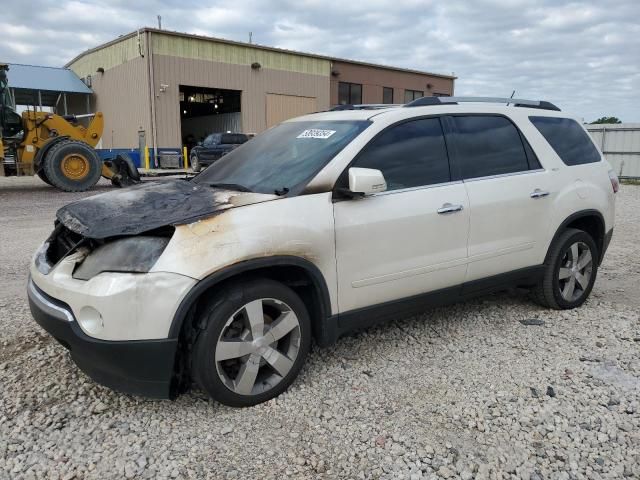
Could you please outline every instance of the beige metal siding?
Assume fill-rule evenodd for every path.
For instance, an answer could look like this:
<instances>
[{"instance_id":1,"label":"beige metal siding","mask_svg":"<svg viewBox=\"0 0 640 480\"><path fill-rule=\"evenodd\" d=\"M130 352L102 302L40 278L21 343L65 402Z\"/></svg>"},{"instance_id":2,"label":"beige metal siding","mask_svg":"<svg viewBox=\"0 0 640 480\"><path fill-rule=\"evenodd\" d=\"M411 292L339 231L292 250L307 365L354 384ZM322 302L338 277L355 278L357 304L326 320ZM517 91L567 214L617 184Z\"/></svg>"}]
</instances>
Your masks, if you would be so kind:
<instances>
[{"instance_id":1,"label":"beige metal siding","mask_svg":"<svg viewBox=\"0 0 640 480\"><path fill-rule=\"evenodd\" d=\"M640 123L623 123L621 124L597 124L587 125L586 128L589 132L607 160L608 160L612 167L620 177L640 178Z\"/></svg>"},{"instance_id":2,"label":"beige metal siding","mask_svg":"<svg viewBox=\"0 0 640 480\"><path fill-rule=\"evenodd\" d=\"M317 111L317 105L316 98L276 94L266 94L266 126L268 128L281 122L288 119Z\"/></svg>"},{"instance_id":3,"label":"beige metal siding","mask_svg":"<svg viewBox=\"0 0 640 480\"><path fill-rule=\"evenodd\" d=\"M314 75L282 70L262 68L254 71L250 66L160 55L153 55L155 85L157 86L156 108L157 136L158 147L177 147L182 143L180 123L179 86L184 85L237 90L241 90L242 129L246 133L259 133L267 128L266 101L266 94L280 94L315 98L318 111L329 108L329 79L323 75ZM169 86L161 93L158 88L162 84Z\"/></svg>"},{"instance_id":4,"label":"beige metal siding","mask_svg":"<svg viewBox=\"0 0 640 480\"><path fill-rule=\"evenodd\" d=\"M109 45L105 47L82 56L67 66L72 70L81 78L91 75L92 79L100 74L96 73L98 68L102 68L106 71L123 64L129 61L140 57L137 34L134 36ZM142 43L140 47L144 53L144 35L140 35L140 40Z\"/></svg>"},{"instance_id":5,"label":"beige metal siding","mask_svg":"<svg viewBox=\"0 0 640 480\"><path fill-rule=\"evenodd\" d=\"M145 58L138 58L121 65L110 69L101 74L94 76L92 80L92 88L95 93L92 100L92 110L97 111L103 111L105 124L101 148L138 148L138 130L145 130L147 145L151 146L150 105L149 107L148 74Z\"/></svg>"},{"instance_id":6,"label":"beige metal siding","mask_svg":"<svg viewBox=\"0 0 640 480\"><path fill-rule=\"evenodd\" d=\"M289 71L308 74L329 76L330 70L330 64L329 60L261 49L248 46L228 44L200 38L191 38L153 32L152 37L153 53L159 55L174 56L197 60L244 65L250 65L255 62L260 63L262 68Z\"/></svg>"}]
</instances>

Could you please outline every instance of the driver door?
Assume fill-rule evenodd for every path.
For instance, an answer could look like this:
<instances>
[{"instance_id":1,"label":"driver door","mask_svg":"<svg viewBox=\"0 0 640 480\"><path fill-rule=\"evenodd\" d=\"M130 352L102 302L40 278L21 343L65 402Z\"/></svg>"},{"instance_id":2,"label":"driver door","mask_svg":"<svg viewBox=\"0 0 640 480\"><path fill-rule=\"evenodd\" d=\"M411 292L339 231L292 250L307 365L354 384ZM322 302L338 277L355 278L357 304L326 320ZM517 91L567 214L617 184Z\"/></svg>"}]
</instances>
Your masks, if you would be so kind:
<instances>
[{"instance_id":1,"label":"driver door","mask_svg":"<svg viewBox=\"0 0 640 480\"><path fill-rule=\"evenodd\" d=\"M448 157L440 121L436 116L404 122L387 128L363 149L351 166L376 169L382 171L387 183L387 191L361 198L337 201L334 206L339 309L341 313L463 284L467 266L467 244L469 224L469 205L465 188L462 182L451 179Z\"/></svg>"}]
</instances>

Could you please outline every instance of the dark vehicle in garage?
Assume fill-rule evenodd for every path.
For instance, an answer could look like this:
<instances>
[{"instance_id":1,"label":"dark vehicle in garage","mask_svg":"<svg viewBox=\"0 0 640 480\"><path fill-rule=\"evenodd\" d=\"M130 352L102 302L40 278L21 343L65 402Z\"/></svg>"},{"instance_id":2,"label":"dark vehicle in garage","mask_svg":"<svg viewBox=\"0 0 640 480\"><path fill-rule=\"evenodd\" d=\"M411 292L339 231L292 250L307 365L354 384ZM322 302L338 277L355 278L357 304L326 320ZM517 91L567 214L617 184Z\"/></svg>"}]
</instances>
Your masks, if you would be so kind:
<instances>
[{"instance_id":1,"label":"dark vehicle in garage","mask_svg":"<svg viewBox=\"0 0 640 480\"><path fill-rule=\"evenodd\" d=\"M242 144L248 141L249 137L242 133L214 133L207 136L203 142L192 149L190 155L190 164L194 172L198 172L202 169L205 168L217 160Z\"/></svg>"}]
</instances>

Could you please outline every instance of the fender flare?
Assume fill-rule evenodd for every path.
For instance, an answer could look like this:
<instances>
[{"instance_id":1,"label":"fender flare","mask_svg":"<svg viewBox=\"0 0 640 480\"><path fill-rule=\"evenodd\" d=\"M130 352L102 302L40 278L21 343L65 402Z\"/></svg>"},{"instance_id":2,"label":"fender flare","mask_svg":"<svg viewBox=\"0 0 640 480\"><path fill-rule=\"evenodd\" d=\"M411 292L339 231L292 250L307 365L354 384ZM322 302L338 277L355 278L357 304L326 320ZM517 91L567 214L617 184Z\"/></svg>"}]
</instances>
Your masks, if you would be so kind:
<instances>
[{"instance_id":1,"label":"fender flare","mask_svg":"<svg viewBox=\"0 0 640 480\"><path fill-rule=\"evenodd\" d=\"M552 246L557 239L559 237L569 224L581 218L592 217L597 217L602 227L603 239L594 238L594 240L598 246L599 250L599 262L602 260L603 254L602 250L605 233L605 222L604 217L600 211L593 209L586 209L573 213L563 221L557 229L550 243L545 256L544 263L545 265L549 263L549 258Z\"/></svg>"},{"instance_id":2,"label":"fender flare","mask_svg":"<svg viewBox=\"0 0 640 480\"><path fill-rule=\"evenodd\" d=\"M301 257L283 255L266 257L248 260L233 264L213 273L199 281L187 294L183 299L175 312L169 331L168 338L179 338L185 318L204 292L223 281L241 274L250 273L264 268L275 267L295 267L302 268L309 276L318 296L320 309L319 316L321 323L327 323L323 321L331 315L331 306L329 292L324 277L318 267L311 262ZM323 337L325 325L319 325L318 333Z\"/></svg>"},{"instance_id":3,"label":"fender flare","mask_svg":"<svg viewBox=\"0 0 640 480\"><path fill-rule=\"evenodd\" d=\"M67 135L60 135L62 136L57 136L47 141L42 148L39 149L34 158L33 164L35 173L42 169L42 164L43 160L46 156L51 148L58 143L71 137Z\"/></svg>"}]
</instances>

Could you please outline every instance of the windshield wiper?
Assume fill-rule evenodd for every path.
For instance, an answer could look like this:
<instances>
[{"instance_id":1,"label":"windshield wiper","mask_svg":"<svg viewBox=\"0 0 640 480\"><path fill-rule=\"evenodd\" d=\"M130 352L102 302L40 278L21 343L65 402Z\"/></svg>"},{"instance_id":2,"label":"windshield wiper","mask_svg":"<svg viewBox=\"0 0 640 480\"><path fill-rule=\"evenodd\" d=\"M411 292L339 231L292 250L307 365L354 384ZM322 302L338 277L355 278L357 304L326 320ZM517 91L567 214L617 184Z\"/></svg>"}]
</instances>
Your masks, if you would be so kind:
<instances>
[{"instance_id":1,"label":"windshield wiper","mask_svg":"<svg viewBox=\"0 0 640 480\"><path fill-rule=\"evenodd\" d=\"M210 183L207 185L213 188L220 188L229 190L233 190L243 192L253 192L252 190L242 185L233 183Z\"/></svg>"},{"instance_id":2,"label":"windshield wiper","mask_svg":"<svg viewBox=\"0 0 640 480\"><path fill-rule=\"evenodd\" d=\"M281 188L283 189L277 189L273 192L278 196L283 196L289 193L289 188L285 187Z\"/></svg>"}]
</instances>

